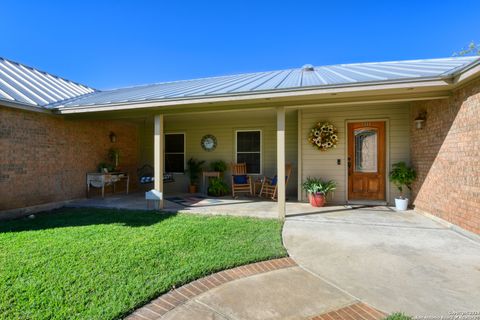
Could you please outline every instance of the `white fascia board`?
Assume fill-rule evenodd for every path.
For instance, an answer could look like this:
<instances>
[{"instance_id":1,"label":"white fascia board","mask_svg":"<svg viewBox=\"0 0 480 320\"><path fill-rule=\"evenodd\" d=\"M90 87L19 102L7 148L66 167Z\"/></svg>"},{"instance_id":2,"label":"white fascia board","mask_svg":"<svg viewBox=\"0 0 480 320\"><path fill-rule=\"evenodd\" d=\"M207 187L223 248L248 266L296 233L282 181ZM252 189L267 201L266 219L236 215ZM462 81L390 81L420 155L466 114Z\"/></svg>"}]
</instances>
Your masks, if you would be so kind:
<instances>
[{"instance_id":1,"label":"white fascia board","mask_svg":"<svg viewBox=\"0 0 480 320\"><path fill-rule=\"evenodd\" d=\"M209 104L240 101L244 101L268 99L277 99L295 97L307 98L310 96L335 94L344 93L358 93L388 90L436 87L448 89L452 84L451 80L439 78L428 80L390 83L362 84L364 85L352 84L325 88L297 89L281 91L275 91L237 94L233 94L211 97L185 98L178 99L160 100L138 103L128 102L113 104L66 107L60 106L56 108L56 112L62 114L70 114L91 112L112 111L134 109L164 107L178 105L194 104L209 103Z\"/></svg>"}]
</instances>

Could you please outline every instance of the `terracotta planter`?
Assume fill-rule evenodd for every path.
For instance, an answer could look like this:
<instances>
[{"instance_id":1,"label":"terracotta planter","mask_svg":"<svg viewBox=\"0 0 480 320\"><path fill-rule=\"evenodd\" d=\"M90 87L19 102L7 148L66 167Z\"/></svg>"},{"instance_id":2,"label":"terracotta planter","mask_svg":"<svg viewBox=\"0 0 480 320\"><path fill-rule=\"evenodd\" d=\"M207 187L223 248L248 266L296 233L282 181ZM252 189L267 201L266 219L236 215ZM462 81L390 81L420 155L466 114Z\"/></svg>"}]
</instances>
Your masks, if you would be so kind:
<instances>
[{"instance_id":1,"label":"terracotta planter","mask_svg":"<svg viewBox=\"0 0 480 320\"><path fill-rule=\"evenodd\" d=\"M188 190L189 193L197 193L197 186L195 185L189 185Z\"/></svg>"},{"instance_id":2,"label":"terracotta planter","mask_svg":"<svg viewBox=\"0 0 480 320\"><path fill-rule=\"evenodd\" d=\"M319 193L315 194L309 193L308 196L309 201L312 206L315 207L323 207L325 203L325 197L324 195Z\"/></svg>"}]
</instances>

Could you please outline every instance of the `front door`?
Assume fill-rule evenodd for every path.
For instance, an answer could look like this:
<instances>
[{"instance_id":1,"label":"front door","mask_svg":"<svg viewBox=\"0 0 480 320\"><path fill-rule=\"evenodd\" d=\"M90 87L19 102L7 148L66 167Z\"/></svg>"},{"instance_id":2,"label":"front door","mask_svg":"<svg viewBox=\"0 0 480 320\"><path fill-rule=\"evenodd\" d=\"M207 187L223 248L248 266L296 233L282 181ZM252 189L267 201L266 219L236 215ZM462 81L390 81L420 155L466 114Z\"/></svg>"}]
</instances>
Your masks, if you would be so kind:
<instances>
[{"instance_id":1,"label":"front door","mask_svg":"<svg viewBox=\"0 0 480 320\"><path fill-rule=\"evenodd\" d=\"M386 200L385 193L385 122L381 121L375 121L373 122L360 122L348 123L348 200Z\"/></svg>"}]
</instances>

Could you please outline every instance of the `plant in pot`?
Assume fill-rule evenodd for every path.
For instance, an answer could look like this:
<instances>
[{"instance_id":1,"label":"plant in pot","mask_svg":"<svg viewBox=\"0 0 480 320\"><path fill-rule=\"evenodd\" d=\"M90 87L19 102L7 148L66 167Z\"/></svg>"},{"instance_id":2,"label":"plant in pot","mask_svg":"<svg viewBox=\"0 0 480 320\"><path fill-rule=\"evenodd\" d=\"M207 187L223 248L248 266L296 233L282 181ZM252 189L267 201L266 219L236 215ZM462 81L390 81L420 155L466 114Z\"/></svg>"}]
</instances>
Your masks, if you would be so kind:
<instances>
[{"instance_id":1,"label":"plant in pot","mask_svg":"<svg viewBox=\"0 0 480 320\"><path fill-rule=\"evenodd\" d=\"M230 192L228 186L222 178L211 178L210 181L208 189L208 195L218 197L220 197L225 195Z\"/></svg>"},{"instance_id":2,"label":"plant in pot","mask_svg":"<svg viewBox=\"0 0 480 320\"><path fill-rule=\"evenodd\" d=\"M224 176L224 172L227 170L227 166L226 162L222 161L223 160L219 160L210 163L210 169L213 171L220 172L220 177L222 177Z\"/></svg>"},{"instance_id":3,"label":"plant in pot","mask_svg":"<svg viewBox=\"0 0 480 320\"><path fill-rule=\"evenodd\" d=\"M308 177L302 185L303 189L307 192L310 204L315 207L322 207L326 202L326 198L328 194L336 189L336 185L335 181L331 180L327 181L324 181L318 178L312 178Z\"/></svg>"},{"instance_id":4,"label":"plant in pot","mask_svg":"<svg viewBox=\"0 0 480 320\"><path fill-rule=\"evenodd\" d=\"M194 159L195 158L190 158L187 162L187 174L188 172L190 182L189 187L189 193L196 193L201 171L202 171L202 166L206 162L202 160L202 161Z\"/></svg>"},{"instance_id":5,"label":"plant in pot","mask_svg":"<svg viewBox=\"0 0 480 320\"><path fill-rule=\"evenodd\" d=\"M396 210L403 211L407 210L409 199L404 197L404 186L411 190L411 186L413 182L416 178L416 173L414 169L407 166L405 162L400 162L393 164L393 168L389 175L390 180L398 189L400 193L399 197L395 198Z\"/></svg>"},{"instance_id":6,"label":"plant in pot","mask_svg":"<svg viewBox=\"0 0 480 320\"><path fill-rule=\"evenodd\" d=\"M114 170L118 170L118 168L120 157L120 152L118 149L114 148L110 148L108 151L108 157L110 161L114 167Z\"/></svg>"}]
</instances>

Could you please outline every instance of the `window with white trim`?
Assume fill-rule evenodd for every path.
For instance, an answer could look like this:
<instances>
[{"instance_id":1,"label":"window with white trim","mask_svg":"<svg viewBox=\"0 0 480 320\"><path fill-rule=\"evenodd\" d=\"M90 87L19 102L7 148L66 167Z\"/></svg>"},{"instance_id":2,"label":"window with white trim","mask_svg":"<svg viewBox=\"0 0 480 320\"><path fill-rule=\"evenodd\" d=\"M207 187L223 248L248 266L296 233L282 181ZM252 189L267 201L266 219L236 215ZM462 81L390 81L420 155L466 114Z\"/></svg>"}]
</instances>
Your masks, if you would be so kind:
<instances>
[{"instance_id":1,"label":"window with white trim","mask_svg":"<svg viewBox=\"0 0 480 320\"><path fill-rule=\"evenodd\" d=\"M261 130L244 130L236 132L236 163L246 163L247 169L247 173L252 174L261 174Z\"/></svg>"},{"instance_id":2,"label":"window with white trim","mask_svg":"<svg viewBox=\"0 0 480 320\"><path fill-rule=\"evenodd\" d=\"M165 172L170 173L185 173L185 133L169 133L165 135L165 155L164 159L165 163L164 168Z\"/></svg>"}]
</instances>

